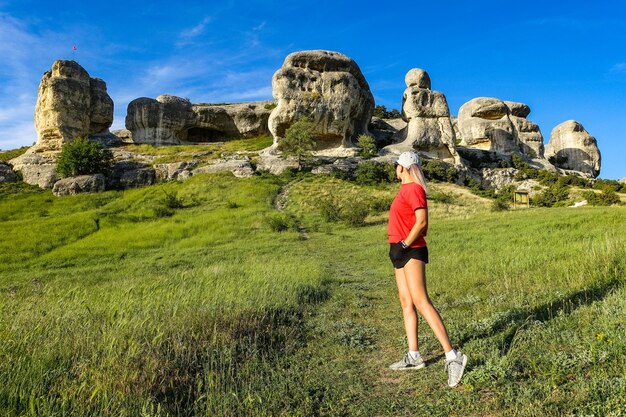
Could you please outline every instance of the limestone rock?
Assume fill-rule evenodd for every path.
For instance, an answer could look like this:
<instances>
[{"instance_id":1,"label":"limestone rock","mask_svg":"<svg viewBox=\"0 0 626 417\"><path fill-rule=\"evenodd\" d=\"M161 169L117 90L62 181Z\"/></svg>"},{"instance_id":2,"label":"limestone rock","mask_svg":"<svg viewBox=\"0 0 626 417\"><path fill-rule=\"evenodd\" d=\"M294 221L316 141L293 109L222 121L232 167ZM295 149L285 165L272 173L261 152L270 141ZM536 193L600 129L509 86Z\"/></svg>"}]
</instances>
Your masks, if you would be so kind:
<instances>
[{"instance_id":1,"label":"limestone rock","mask_svg":"<svg viewBox=\"0 0 626 417\"><path fill-rule=\"evenodd\" d=\"M107 93L105 81L90 77L86 70L74 61L66 60L58 60L53 63L52 69L44 74L39 85L38 96L35 112L35 125L38 135L38 140L32 151L45 152L50 151L55 152L59 151L64 143L72 141L78 136L85 136L107 132L113 121L113 102Z\"/></svg>"},{"instance_id":2,"label":"limestone rock","mask_svg":"<svg viewBox=\"0 0 626 417\"><path fill-rule=\"evenodd\" d=\"M125 123L126 129L131 130L134 143L145 143L157 146L166 145L176 145L187 139L187 131L185 127L191 125L194 119L191 102L185 99L168 95L161 95L154 99L142 97L129 102Z\"/></svg>"},{"instance_id":3,"label":"limestone rock","mask_svg":"<svg viewBox=\"0 0 626 417\"><path fill-rule=\"evenodd\" d=\"M460 164L460 159L455 148L455 135L450 118L449 108L444 94L430 89L431 85L430 78L425 70L414 68L408 72L405 78L406 86L403 96L402 112L403 118L408 124L406 128L398 132L394 138L395 144L386 147L384 151L398 154L407 150L416 150L427 156L455 164Z\"/></svg>"},{"instance_id":4,"label":"limestone rock","mask_svg":"<svg viewBox=\"0 0 626 417\"><path fill-rule=\"evenodd\" d=\"M595 178L599 175L601 166L601 157L595 137L589 134L580 123L574 120L569 120L560 124L553 129L551 133L550 140L545 149L545 155L548 160L558 168L569 170L577 171Z\"/></svg>"},{"instance_id":5,"label":"limestone rock","mask_svg":"<svg viewBox=\"0 0 626 417\"><path fill-rule=\"evenodd\" d=\"M274 138L274 148L284 138L286 130L298 119L304 117L312 118L315 128L314 134L317 140L318 151L335 148L353 148L359 135L368 133L368 125L374 109L374 100L368 84L355 61L341 53L319 50L294 52L287 56L282 66L274 75L272 81L272 93L277 101L277 106L273 109L269 119L269 129Z\"/></svg>"},{"instance_id":6,"label":"limestone rock","mask_svg":"<svg viewBox=\"0 0 626 417\"><path fill-rule=\"evenodd\" d=\"M54 156L37 153L27 152L9 161L9 163L13 166L13 170L21 173L23 181L32 185L37 185L42 188L52 188L59 177L56 171L56 160Z\"/></svg>"},{"instance_id":7,"label":"limestone rock","mask_svg":"<svg viewBox=\"0 0 626 417\"><path fill-rule=\"evenodd\" d=\"M496 98L480 97L471 100L461 106L458 117L458 127L461 138L461 145L472 148L493 151L500 153L509 154L518 152L533 158L544 158L543 137L538 125L526 118L530 112L530 107L523 103L504 101Z\"/></svg>"},{"instance_id":8,"label":"limestone rock","mask_svg":"<svg viewBox=\"0 0 626 417\"><path fill-rule=\"evenodd\" d=\"M0 183L16 182L17 178L10 165L0 162Z\"/></svg>"},{"instance_id":9,"label":"limestone rock","mask_svg":"<svg viewBox=\"0 0 626 417\"><path fill-rule=\"evenodd\" d=\"M623 178L617 181L624 184L626 184L626 177Z\"/></svg>"},{"instance_id":10,"label":"limestone rock","mask_svg":"<svg viewBox=\"0 0 626 417\"><path fill-rule=\"evenodd\" d=\"M468 147L505 153L512 153L520 150L514 133L515 129L509 116L510 110L503 101L496 98L479 97L471 100L461 106L458 116L458 124L462 139L461 145Z\"/></svg>"},{"instance_id":11,"label":"limestone rock","mask_svg":"<svg viewBox=\"0 0 626 417\"><path fill-rule=\"evenodd\" d=\"M86 175L61 179L54 184L53 193L56 196L74 195L79 193L104 191L106 182L104 174L95 174L93 175Z\"/></svg>"},{"instance_id":12,"label":"limestone rock","mask_svg":"<svg viewBox=\"0 0 626 417\"><path fill-rule=\"evenodd\" d=\"M298 163L294 157L284 158L271 152L267 151L262 151L259 155L257 162L257 171L267 171L275 175L279 175L288 170L298 168Z\"/></svg>"},{"instance_id":13,"label":"limestone rock","mask_svg":"<svg viewBox=\"0 0 626 417\"><path fill-rule=\"evenodd\" d=\"M136 188L153 184L155 181L156 175L154 169L144 164L130 161L123 161L114 163L107 177L107 186L111 188L120 189Z\"/></svg>"},{"instance_id":14,"label":"limestone rock","mask_svg":"<svg viewBox=\"0 0 626 417\"><path fill-rule=\"evenodd\" d=\"M126 119L126 129L130 131L133 142L151 144L156 146L189 143L224 141L229 139L255 136L269 133L267 122L269 118L271 101L254 102L216 105L203 103L194 104L183 98L167 95L160 95L156 100L148 98L139 98L129 103Z\"/></svg>"},{"instance_id":15,"label":"limestone rock","mask_svg":"<svg viewBox=\"0 0 626 417\"><path fill-rule=\"evenodd\" d=\"M520 150L523 154L540 159L544 159L544 151L543 138L539 126L526 118L530 113L530 107L523 103L505 101L505 103L510 110L510 118L514 126Z\"/></svg>"},{"instance_id":16,"label":"limestone rock","mask_svg":"<svg viewBox=\"0 0 626 417\"><path fill-rule=\"evenodd\" d=\"M184 161L182 162L177 162L165 164L158 164L152 165L156 173L156 178L163 181L178 180L183 180L188 178L193 175L192 170L198 165L198 161Z\"/></svg>"},{"instance_id":17,"label":"limestone rock","mask_svg":"<svg viewBox=\"0 0 626 417\"><path fill-rule=\"evenodd\" d=\"M518 170L513 168L486 168L481 170L482 180L482 186L486 188L491 188L497 191L512 184L518 189L528 190L530 198L541 192L546 186L541 186L539 182L533 179L521 180L516 180L515 176Z\"/></svg>"},{"instance_id":18,"label":"limestone rock","mask_svg":"<svg viewBox=\"0 0 626 417\"><path fill-rule=\"evenodd\" d=\"M130 130L126 129L118 129L120 130L115 130L111 132L111 133L119 138L121 142L126 143L133 143L132 137L132 133Z\"/></svg>"},{"instance_id":19,"label":"limestone rock","mask_svg":"<svg viewBox=\"0 0 626 417\"><path fill-rule=\"evenodd\" d=\"M207 173L230 172L236 177L241 178L253 176L254 171L248 159L219 159L214 161L209 165L198 168L192 171L193 175L201 173Z\"/></svg>"}]
</instances>

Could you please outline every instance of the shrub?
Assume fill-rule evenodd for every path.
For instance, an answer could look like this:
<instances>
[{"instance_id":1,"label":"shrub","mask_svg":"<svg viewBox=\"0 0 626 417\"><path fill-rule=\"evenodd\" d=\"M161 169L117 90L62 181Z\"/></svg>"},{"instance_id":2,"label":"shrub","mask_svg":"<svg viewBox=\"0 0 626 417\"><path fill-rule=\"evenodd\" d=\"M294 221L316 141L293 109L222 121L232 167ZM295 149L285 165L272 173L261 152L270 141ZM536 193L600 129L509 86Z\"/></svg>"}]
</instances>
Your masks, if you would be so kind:
<instances>
[{"instance_id":1,"label":"shrub","mask_svg":"<svg viewBox=\"0 0 626 417\"><path fill-rule=\"evenodd\" d=\"M318 199L318 208L322 217L326 222L330 223L342 221L351 226L358 227L365 224L365 220L370 211L370 204L365 199L359 198L353 199L352 197L349 202L342 200L340 196L329 195Z\"/></svg>"},{"instance_id":2,"label":"shrub","mask_svg":"<svg viewBox=\"0 0 626 417\"><path fill-rule=\"evenodd\" d=\"M266 218L267 223L272 231L277 232L281 232L290 230L297 231L298 229L298 224L297 220L293 215L282 212L269 214Z\"/></svg>"},{"instance_id":3,"label":"shrub","mask_svg":"<svg viewBox=\"0 0 626 417\"><path fill-rule=\"evenodd\" d=\"M455 168L437 160L428 160L423 163L421 168L427 180L434 180L446 182L453 182L457 179L458 174Z\"/></svg>"},{"instance_id":4,"label":"shrub","mask_svg":"<svg viewBox=\"0 0 626 417\"><path fill-rule=\"evenodd\" d=\"M536 195L531 201L534 205L545 207L554 207L557 203L566 201L569 196L569 190L567 186L558 182L551 185L541 193Z\"/></svg>"},{"instance_id":5,"label":"shrub","mask_svg":"<svg viewBox=\"0 0 626 417\"><path fill-rule=\"evenodd\" d=\"M369 212L369 205L364 199L358 199L352 202L350 206L344 208L341 213L342 215L342 219L349 225L355 227L359 227L365 225L365 220Z\"/></svg>"},{"instance_id":6,"label":"shrub","mask_svg":"<svg viewBox=\"0 0 626 417\"><path fill-rule=\"evenodd\" d=\"M299 170L302 168L302 163L306 160L310 159L311 156L316 144L313 134L313 122L307 118L303 118L298 120L294 123L286 130L284 139L279 143L278 148L283 154L285 156L296 156Z\"/></svg>"},{"instance_id":7,"label":"shrub","mask_svg":"<svg viewBox=\"0 0 626 417\"><path fill-rule=\"evenodd\" d=\"M618 205L621 204L621 200L615 191L609 188L605 188L601 193L596 193L592 191L584 191L582 194L587 201L590 205L599 206L608 206L616 204Z\"/></svg>"},{"instance_id":8,"label":"shrub","mask_svg":"<svg viewBox=\"0 0 626 417\"><path fill-rule=\"evenodd\" d=\"M491 211L504 211L509 210L510 206L510 204L502 199L496 199L492 202L491 207Z\"/></svg>"},{"instance_id":9,"label":"shrub","mask_svg":"<svg viewBox=\"0 0 626 417\"><path fill-rule=\"evenodd\" d=\"M267 110L272 110L277 107L277 103L267 103L269 104L265 104L264 107Z\"/></svg>"},{"instance_id":10,"label":"shrub","mask_svg":"<svg viewBox=\"0 0 626 417\"><path fill-rule=\"evenodd\" d=\"M374 185L387 182L391 182L395 177L395 170L392 164L381 164L370 161L364 161L358 165L355 171L355 181L361 185Z\"/></svg>"},{"instance_id":11,"label":"shrub","mask_svg":"<svg viewBox=\"0 0 626 417\"><path fill-rule=\"evenodd\" d=\"M529 169L529 165L525 162L522 160L521 156L517 154L513 154L511 157L511 162L513 167L519 170L522 170Z\"/></svg>"},{"instance_id":12,"label":"shrub","mask_svg":"<svg viewBox=\"0 0 626 417\"><path fill-rule=\"evenodd\" d=\"M363 159L368 159L378 155L377 150L374 138L368 135L360 135L358 138L358 145L361 149L360 154Z\"/></svg>"},{"instance_id":13,"label":"shrub","mask_svg":"<svg viewBox=\"0 0 626 417\"><path fill-rule=\"evenodd\" d=\"M165 197L162 201L163 205L167 208L172 209L177 209L184 208L184 204L182 199L178 197L176 193L163 190Z\"/></svg>"},{"instance_id":14,"label":"shrub","mask_svg":"<svg viewBox=\"0 0 626 417\"><path fill-rule=\"evenodd\" d=\"M612 190L616 192L622 192L622 193L626 192L626 183L621 183L617 180L597 179L593 184L593 188L601 190L608 189Z\"/></svg>"},{"instance_id":15,"label":"shrub","mask_svg":"<svg viewBox=\"0 0 626 417\"><path fill-rule=\"evenodd\" d=\"M110 167L113 160L113 156L110 150L104 149L98 144L89 140L85 137L77 137L74 141L64 144L57 161L57 171L63 177L69 177L99 173L105 173Z\"/></svg>"}]
</instances>

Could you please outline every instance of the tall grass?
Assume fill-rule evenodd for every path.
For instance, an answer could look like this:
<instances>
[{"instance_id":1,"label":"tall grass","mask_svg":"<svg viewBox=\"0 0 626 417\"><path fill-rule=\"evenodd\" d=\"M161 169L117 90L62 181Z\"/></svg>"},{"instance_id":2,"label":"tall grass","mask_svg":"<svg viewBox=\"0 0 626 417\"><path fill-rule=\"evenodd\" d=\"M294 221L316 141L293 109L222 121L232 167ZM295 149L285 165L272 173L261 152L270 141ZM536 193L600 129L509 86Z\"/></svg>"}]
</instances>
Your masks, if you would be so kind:
<instances>
[{"instance_id":1,"label":"tall grass","mask_svg":"<svg viewBox=\"0 0 626 417\"><path fill-rule=\"evenodd\" d=\"M276 215L272 201L288 180L270 176L236 179L229 175L197 175L186 181L118 192L53 198L49 191L16 192L0 200L0 259L0 415L134 416L249 415L530 415L605 414L625 408L623 312L625 308L626 232L624 207L539 209L494 213L460 188L443 188L432 198L428 241L432 259L427 269L429 293L444 318L454 344L470 355L470 367L460 389L447 389L439 344L422 321L420 328L420 349L430 365L419 374L394 374L385 367L405 352L406 344L391 266L386 256L384 205L394 195L397 185L361 186L335 179L305 177L291 187L284 215L298 219L309 232L309 240L302 240L297 230L273 231L268 219ZM356 197L371 201L372 210L364 225L353 227L346 223L325 222L317 200L331 194L341 196L346 209ZM177 196L170 216L159 217L159 208L167 204L163 195Z\"/></svg>"}]
</instances>

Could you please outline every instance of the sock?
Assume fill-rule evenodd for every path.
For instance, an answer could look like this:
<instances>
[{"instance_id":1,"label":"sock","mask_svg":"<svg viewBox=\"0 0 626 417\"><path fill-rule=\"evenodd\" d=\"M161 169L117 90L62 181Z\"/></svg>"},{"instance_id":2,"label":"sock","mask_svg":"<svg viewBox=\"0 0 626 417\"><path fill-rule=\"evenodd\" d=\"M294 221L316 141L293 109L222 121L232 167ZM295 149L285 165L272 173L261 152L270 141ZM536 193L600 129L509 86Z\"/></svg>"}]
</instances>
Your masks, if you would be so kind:
<instances>
[{"instance_id":1,"label":"sock","mask_svg":"<svg viewBox=\"0 0 626 417\"><path fill-rule=\"evenodd\" d=\"M419 351L410 351L409 349L409 354L414 360L420 357L420 355Z\"/></svg>"},{"instance_id":2,"label":"sock","mask_svg":"<svg viewBox=\"0 0 626 417\"><path fill-rule=\"evenodd\" d=\"M445 351L446 360L449 361L455 359L457 356L457 351L454 349L450 350L452 351L446 352Z\"/></svg>"}]
</instances>

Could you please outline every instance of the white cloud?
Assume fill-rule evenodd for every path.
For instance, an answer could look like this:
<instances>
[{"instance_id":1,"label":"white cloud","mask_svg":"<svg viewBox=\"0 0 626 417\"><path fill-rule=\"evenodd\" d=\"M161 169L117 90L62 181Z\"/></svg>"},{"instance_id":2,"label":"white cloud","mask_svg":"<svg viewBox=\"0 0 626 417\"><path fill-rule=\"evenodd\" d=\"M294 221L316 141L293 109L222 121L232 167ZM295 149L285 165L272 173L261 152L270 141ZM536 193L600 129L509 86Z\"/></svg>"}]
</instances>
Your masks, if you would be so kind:
<instances>
[{"instance_id":1,"label":"white cloud","mask_svg":"<svg viewBox=\"0 0 626 417\"><path fill-rule=\"evenodd\" d=\"M212 16L206 16L200 23L193 27L182 31L179 35L178 38L177 46L183 46L189 44L193 39L197 37L203 33L206 27L212 20Z\"/></svg>"},{"instance_id":2,"label":"white cloud","mask_svg":"<svg viewBox=\"0 0 626 417\"><path fill-rule=\"evenodd\" d=\"M32 119L31 121L20 121L8 124L2 124L0 128L1 129L0 140L0 149L5 150L15 149L24 146L30 146L37 140L37 136Z\"/></svg>"},{"instance_id":3,"label":"white cloud","mask_svg":"<svg viewBox=\"0 0 626 417\"><path fill-rule=\"evenodd\" d=\"M620 74L626 74L626 63L618 63L614 65L613 65L610 70L611 73Z\"/></svg>"}]
</instances>

